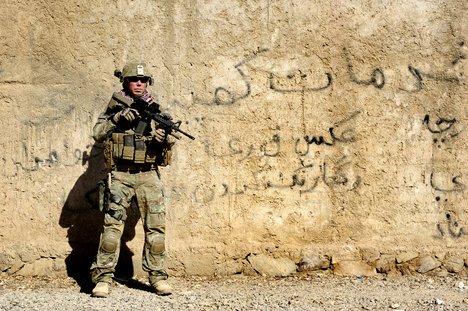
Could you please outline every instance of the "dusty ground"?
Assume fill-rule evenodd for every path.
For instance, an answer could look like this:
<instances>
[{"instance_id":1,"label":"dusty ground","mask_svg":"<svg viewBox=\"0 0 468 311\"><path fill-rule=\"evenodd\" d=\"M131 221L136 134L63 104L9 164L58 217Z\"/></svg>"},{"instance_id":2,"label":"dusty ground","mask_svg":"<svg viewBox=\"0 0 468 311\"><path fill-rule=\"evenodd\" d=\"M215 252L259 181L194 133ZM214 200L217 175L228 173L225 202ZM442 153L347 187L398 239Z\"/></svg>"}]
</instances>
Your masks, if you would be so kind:
<instances>
[{"instance_id":1,"label":"dusty ground","mask_svg":"<svg viewBox=\"0 0 468 311\"><path fill-rule=\"evenodd\" d=\"M2 277L0 284L0 310L169 310L468 310L468 279L453 276L443 277L424 277L418 276L363 278L353 277L339 277L319 274L314 276L277 278L235 276L227 278L207 278L195 277L170 279L175 291L172 296L160 297L150 292L144 283L135 281L126 285L117 283L113 284L111 298L99 299L90 297L89 293L82 291L72 278L36 278Z\"/></svg>"}]
</instances>

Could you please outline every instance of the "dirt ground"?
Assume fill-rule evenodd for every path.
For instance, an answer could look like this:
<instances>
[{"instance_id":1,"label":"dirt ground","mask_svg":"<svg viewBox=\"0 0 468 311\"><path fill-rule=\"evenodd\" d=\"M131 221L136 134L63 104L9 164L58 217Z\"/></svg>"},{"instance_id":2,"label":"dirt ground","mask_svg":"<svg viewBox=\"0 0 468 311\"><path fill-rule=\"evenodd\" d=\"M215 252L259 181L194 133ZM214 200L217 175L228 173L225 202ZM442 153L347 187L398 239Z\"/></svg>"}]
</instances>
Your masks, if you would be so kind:
<instances>
[{"instance_id":1,"label":"dirt ground","mask_svg":"<svg viewBox=\"0 0 468 311\"><path fill-rule=\"evenodd\" d=\"M128 283L113 283L110 297L102 299L90 297L88 290L82 290L72 278L52 278L48 277L32 278L2 276L0 283L0 310L178 310L354 310L468 310L468 278L456 276L436 277L418 276L390 277L382 276L370 278L362 277L340 277L324 274L279 278L238 276L211 278L203 277L169 278L175 290L173 295L162 297L156 295L151 292L144 280L133 280Z\"/></svg>"}]
</instances>

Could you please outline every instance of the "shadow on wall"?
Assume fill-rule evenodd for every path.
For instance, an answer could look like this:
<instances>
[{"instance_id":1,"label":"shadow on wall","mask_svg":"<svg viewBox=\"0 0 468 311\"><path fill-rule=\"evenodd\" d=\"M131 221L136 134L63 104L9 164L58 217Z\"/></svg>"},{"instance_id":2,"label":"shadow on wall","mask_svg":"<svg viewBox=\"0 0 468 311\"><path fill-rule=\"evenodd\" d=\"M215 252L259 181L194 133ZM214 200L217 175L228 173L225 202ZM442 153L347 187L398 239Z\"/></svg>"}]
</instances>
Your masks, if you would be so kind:
<instances>
[{"instance_id":1,"label":"shadow on wall","mask_svg":"<svg viewBox=\"0 0 468 311\"><path fill-rule=\"evenodd\" d=\"M90 293L93 286L90 276L90 267L96 255L99 245L100 234L102 230L103 220L103 213L100 212L98 206L98 182L107 177L107 170L104 164L104 159L102 151L102 144L96 142L91 149L90 154L84 153L82 160L82 165L88 165L86 171L80 176L71 190L63 207L59 222L60 226L64 228L68 228L67 238L72 250L65 261L68 275L76 280L82 291ZM133 266L132 259L133 253L125 243L131 241L135 235L135 226L139 219L139 212L133 203L131 209L128 214L122 239L119 261L116 270L115 277L119 279L130 279L133 275Z\"/></svg>"}]
</instances>

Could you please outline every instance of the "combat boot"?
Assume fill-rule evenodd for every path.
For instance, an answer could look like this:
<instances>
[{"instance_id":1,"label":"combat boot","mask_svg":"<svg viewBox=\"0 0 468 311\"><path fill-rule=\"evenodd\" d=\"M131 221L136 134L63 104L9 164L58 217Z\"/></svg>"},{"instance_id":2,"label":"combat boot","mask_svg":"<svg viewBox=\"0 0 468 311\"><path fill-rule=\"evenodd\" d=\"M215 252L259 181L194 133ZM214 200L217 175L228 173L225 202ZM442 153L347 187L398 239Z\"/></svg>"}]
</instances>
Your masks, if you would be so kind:
<instances>
[{"instance_id":1,"label":"combat boot","mask_svg":"<svg viewBox=\"0 0 468 311\"><path fill-rule=\"evenodd\" d=\"M98 282L92 291L92 295L93 297L106 298L109 294L109 290L110 284L106 282Z\"/></svg>"},{"instance_id":2,"label":"combat boot","mask_svg":"<svg viewBox=\"0 0 468 311\"><path fill-rule=\"evenodd\" d=\"M159 295L164 296L172 294L172 288L168 283L166 280L158 280L154 282L151 282L151 284L156 294Z\"/></svg>"}]
</instances>

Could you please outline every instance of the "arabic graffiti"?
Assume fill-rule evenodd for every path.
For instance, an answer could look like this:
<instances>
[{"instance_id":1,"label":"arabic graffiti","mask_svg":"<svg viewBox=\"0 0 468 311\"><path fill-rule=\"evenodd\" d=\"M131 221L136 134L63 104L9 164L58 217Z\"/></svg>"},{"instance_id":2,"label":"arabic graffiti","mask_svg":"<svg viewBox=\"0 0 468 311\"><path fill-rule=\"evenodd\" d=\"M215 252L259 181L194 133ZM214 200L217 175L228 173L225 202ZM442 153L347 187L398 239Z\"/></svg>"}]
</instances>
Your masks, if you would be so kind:
<instances>
[{"instance_id":1,"label":"arabic graffiti","mask_svg":"<svg viewBox=\"0 0 468 311\"><path fill-rule=\"evenodd\" d=\"M423 78L426 77L433 80L438 81L443 81L453 83L459 83L460 79L458 77L454 76L450 76L444 73L435 74L433 73L425 73L418 69L410 65L409 64L408 69L408 70L411 74L416 80L416 87L412 90L405 89L401 88L399 89L401 90L409 92L418 92L422 90L424 86L423 82Z\"/></svg>"},{"instance_id":2,"label":"arabic graffiti","mask_svg":"<svg viewBox=\"0 0 468 311\"><path fill-rule=\"evenodd\" d=\"M426 114L423 119L422 123L426 126L427 130L434 136L433 141L435 143L441 142L442 143L447 143L452 139L458 137L462 130L457 130L455 126L457 122L457 118L447 118L439 117L435 122L431 122L431 116ZM442 172L432 171L430 177L430 184L433 189L437 191L446 192L460 192L465 190L466 186L460 180L462 176L461 174L456 175L449 178L453 186L450 188L442 186L440 182L445 178L439 176L446 176L446 172ZM446 185L447 181L442 183Z\"/></svg>"},{"instance_id":3,"label":"arabic graffiti","mask_svg":"<svg viewBox=\"0 0 468 311\"><path fill-rule=\"evenodd\" d=\"M300 88L291 87L287 88L278 85L278 81L285 78L272 72L268 72L268 79L269 89L279 93L299 93L316 92L324 90L332 86L333 80L333 75L329 72L325 72L326 79L326 83L321 86L311 87L304 84L305 79L308 75L304 74L299 70L299 75L300 81L302 85ZM294 79L294 75L289 74L285 77L288 79Z\"/></svg>"},{"instance_id":4,"label":"arabic graffiti","mask_svg":"<svg viewBox=\"0 0 468 311\"><path fill-rule=\"evenodd\" d=\"M353 128L347 128L342 131L340 136L335 135L335 130L340 126L353 119L362 112L360 111L356 111L349 117L338 122L332 127L330 127L328 131L330 136L330 138L328 141L324 139L324 136L313 136L311 137L307 135L304 138L308 145L313 144L319 145L324 144L329 146L333 146L337 143L351 143L356 141L355 132ZM296 144L298 143L296 140Z\"/></svg>"},{"instance_id":5,"label":"arabic graffiti","mask_svg":"<svg viewBox=\"0 0 468 311\"><path fill-rule=\"evenodd\" d=\"M355 83L357 84L364 85L372 85L378 89L382 89L385 85L385 76L383 71L381 68L377 68L373 70L371 75L369 79L367 80L361 80L357 78L355 73L354 72L353 66L351 63L350 56L348 51L347 48L343 49L347 65L347 70L351 80Z\"/></svg>"},{"instance_id":6,"label":"arabic graffiti","mask_svg":"<svg viewBox=\"0 0 468 311\"><path fill-rule=\"evenodd\" d=\"M244 84L245 90L243 94L234 94L234 92L223 86L219 86L215 88L214 93L213 99L208 101L199 98L195 95L193 95L193 102L195 103L207 105L228 105L233 104L251 95L251 79L242 67L248 64L248 62L255 58L259 55L269 50L267 49L260 49L254 52L243 60L234 65L234 67L238 73Z\"/></svg>"},{"instance_id":7,"label":"arabic graffiti","mask_svg":"<svg viewBox=\"0 0 468 311\"><path fill-rule=\"evenodd\" d=\"M435 122L431 122L431 116L426 114L422 122L426 127L430 133L434 134L433 143L444 143L459 136L462 131L457 129L455 125L459 121L455 118L445 118L439 117Z\"/></svg>"},{"instance_id":8,"label":"arabic graffiti","mask_svg":"<svg viewBox=\"0 0 468 311\"><path fill-rule=\"evenodd\" d=\"M439 206L439 208L444 214L444 220L436 224L436 226L439 233L439 238L444 237L449 237L457 239L463 236L468 234L463 227L459 219L463 219L462 215L463 216L466 211L451 202L452 201L459 202L454 196L459 194L465 190L465 185L461 183L457 180L458 176L453 179L454 187L449 189L442 189L437 186L433 184L433 177L431 174L431 186L438 192L449 197L453 198L450 200L446 198L442 200L440 195L436 195L436 201Z\"/></svg>"},{"instance_id":9,"label":"arabic graffiti","mask_svg":"<svg viewBox=\"0 0 468 311\"><path fill-rule=\"evenodd\" d=\"M437 191L446 192L461 192L465 190L466 188L465 184L464 184L460 181L461 175L458 175L451 178L451 182L454 186L451 188L445 188L442 186L437 184L436 179L434 176L436 174L435 172L431 172L430 179L430 183L432 188Z\"/></svg>"},{"instance_id":10,"label":"arabic graffiti","mask_svg":"<svg viewBox=\"0 0 468 311\"><path fill-rule=\"evenodd\" d=\"M345 156L335 159L328 157L325 160L306 164L302 163L299 167L293 169L287 173L277 172L275 168L263 167L255 171L251 171L250 183L243 183L234 187L225 182L219 184L203 185L196 186L193 195L195 202L200 203L208 203L216 199L224 197L228 195L239 195L264 191L271 189L297 190L300 195L313 192L322 184L326 188L335 193L340 193L356 191L361 186L361 177L354 174L352 169L353 163Z\"/></svg>"},{"instance_id":11,"label":"arabic graffiti","mask_svg":"<svg viewBox=\"0 0 468 311\"><path fill-rule=\"evenodd\" d=\"M445 216L446 220L446 224L440 224L442 223L437 224L437 228L440 235L442 237L446 236L446 231L450 236L451 237L457 239L464 235L468 235L468 232L465 232L464 228L460 226L460 224L459 223L451 213L447 212ZM446 230L443 229L446 228Z\"/></svg>"},{"instance_id":12,"label":"arabic graffiti","mask_svg":"<svg viewBox=\"0 0 468 311\"><path fill-rule=\"evenodd\" d=\"M27 144L23 143L22 148L22 152L18 155L22 160L17 159L13 160L16 167L16 176L20 171L27 172L33 172L45 167L53 167L66 162L68 157L66 152L60 152L56 150L50 150L46 157L36 155L30 156L30 150ZM85 150L75 149L72 156L73 157L74 165L80 165L84 166L87 162L94 158L102 156L102 146L88 144ZM33 161L28 160L33 158Z\"/></svg>"},{"instance_id":13,"label":"arabic graffiti","mask_svg":"<svg viewBox=\"0 0 468 311\"><path fill-rule=\"evenodd\" d=\"M252 91L252 79L248 73L248 70L259 72L266 75L268 88L274 92L283 93L297 93L320 92L331 88L334 82L334 78L331 70L324 70L322 81L317 85L306 85L307 76L306 72L312 72L312 69L300 68L296 70L297 74L292 74L291 72L279 73L270 69L271 65L276 60L270 59L270 65L254 64L254 61L261 56L265 56L270 50L265 48L260 48L233 66L244 86L244 92L234 92L233 87L225 86L218 86L214 88L212 100L204 100L193 94L193 103L197 104L212 105L231 105L250 96ZM350 80L357 85L369 86L373 86L378 89L383 89L386 84L386 80L385 71L380 67L375 68L370 74L369 78L359 78L355 68L352 61L352 54L347 47L343 47L343 56L345 60L347 73ZM436 81L458 84L462 81L456 74L448 73L450 68L447 68L447 73L441 73L425 72L413 65L408 64L408 71L415 80L415 87L411 89L398 88L403 91L413 93L421 91L424 87L424 79L430 79ZM460 56L450 63L454 66L464 60L465 56L461 52ZM459 48L462 49L464 44L459 44ZM292 83L284 83L284 81L292 81ZM321 67L326 67L324 63ZM284 84L292 86L287 87Z\"/></svg>"},{"instance_id":14,"label":"arabic graffiti","mask_svg":"<svg viewBox=\"0 0 468 311\"><path fill-rule=\"evenodd\" d=\"M466 190L466 186L462 181L462 173L450 173L444 169L434 169L430 175L430 185L438 195L436 197L436 202L440 205L440 209L444 212L444 221L437 223L436 227L439 234L438 238L447 237L458 239L468 234L457 219L457 215L462 215L465 211L461 209L455 210L453 204L448 203L447 199L442 201L439 194L450 196L458 195L462 193ZM457 129L458 119L451 117L438 117L433 122L430 115L426 114L422 121L426 128L433 135L433 141L440 149L442 145L451 143L453 139L458 138L462 130ZM441 152L444 150L436 151L434 152Z\"/></svg>"},{"instance_id":15,"label":"arabic graffiti","mask_svg":"<svg viewBox=\"0 0 468 311\"><path fill-rule=\"evenodd\" d=\"M307 135L293 139L294 151L295 155L300 156L305 156L309 154L311 145L334 146L338 144L350 144L357 141L357 136L355 130L349 123L357 118L361 111L355 111L348 117L334 123L332 127L329 127L328 132L329 136L319 135ZM242 147L243 140L235 137L230 139L228 143L228 151L225 153L218 153L212 150L210 141L205 140L205 149L208 156L219 157L226 157L239 156L238 162L244 161L250 157L258 155L266 157L275 157L279 155L282 143L280 134L275 134L267 141L261 143L258 149L252 144ZM278 132L281 129L277 128Z\"/></svg>"},{"instance_id":16,"label":"arabic graffiti","mask_svg":"<svg viewBox=\"0 0 468 311\"><path fill-rule=\"evenodd\" d=\"M13 162L16 167L16 171L15 176L21 171L30 172L36 171L42 167L50 167L58 165L60 163L61 159L58 152L55 150L50 150L46 157L32 156L30 154L30 150L27 144L23 142L22 144L21 153L17 155L23 160L15 159L14 158Z\"/></svg>"},{"instance_id":17,"label":"arabic graffiti","mask_svg":"<svg viewBox=\"0 0 468 311\"><path fill-rule=\"evenodd\" d=\"M350 144L357 141L357 136L350 122L358 117L361 112L356 110L349 116L336 122L329 129L329 137L305 135L305 137L284 141L279 133L274 134L270 138L256 146L252 144L242 144L242 140L238 138L230 138L226 152L217 152L211 149L208 141L205 142L208 155L215 158L224 158L229 157L241 164L250 167L255 167L259 169L249 170L249 178L245 178L243 183L236 183L235 188L225 181L218 184L204 185L197 186L193 194L196 202L206 203L228 195L239 195L251 192L273 189L297 190L300 195L315 191L320 185L336 193L355 191L361 186L361 177L355 174L353 169L354 163L346 155L325 156L318 159L311 152L310 145L322 146L327 148L336 144ZM281 130L278 126L275 130Z\"/></svg>"}]
</instances>

